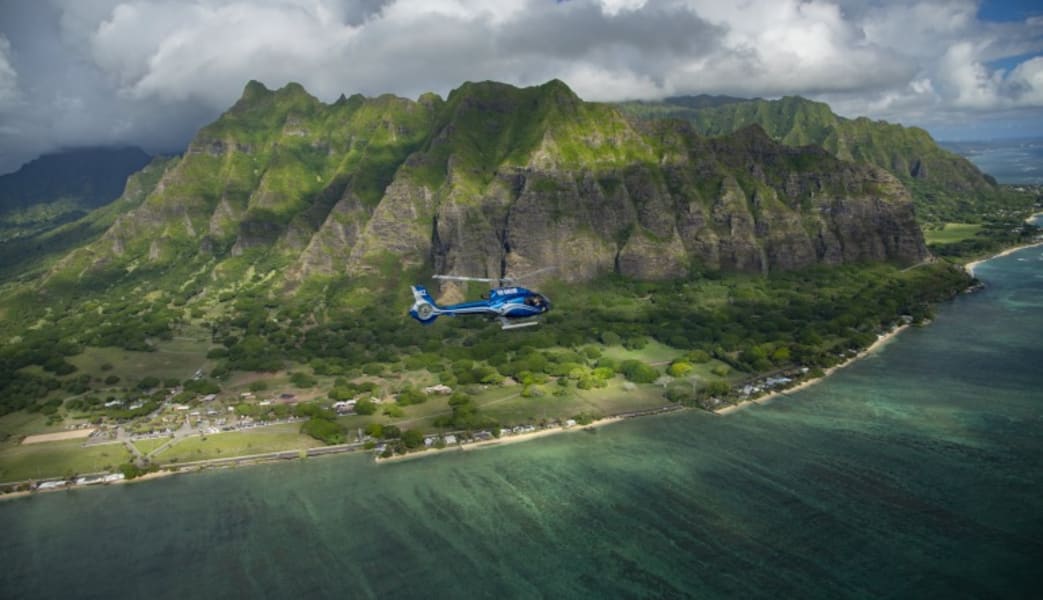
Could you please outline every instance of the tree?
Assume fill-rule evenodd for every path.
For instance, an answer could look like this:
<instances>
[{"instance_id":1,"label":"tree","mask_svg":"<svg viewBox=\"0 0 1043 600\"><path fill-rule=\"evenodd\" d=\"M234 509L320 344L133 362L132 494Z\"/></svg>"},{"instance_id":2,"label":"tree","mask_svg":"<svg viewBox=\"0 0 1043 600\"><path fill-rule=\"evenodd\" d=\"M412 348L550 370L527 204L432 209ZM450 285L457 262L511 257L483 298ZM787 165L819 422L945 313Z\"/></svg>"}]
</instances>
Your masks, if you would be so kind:
<instances>
[{"instance_id":1,"label":"tree","mask_svg":"<svg viewBox=\"0 0 1043 600\"><path fill-rule=\"evenodd\" d=\"M649 365L640 361L631 359L624 361L620 366L620 370L627 379L636 383L651 383L655 382L659 375L658 371Z\"/></svg>"},{"instance_id":2,"label":"tree","mask_svg":"<svg viewBox=\"0 0 1043 600\"><path fill-rule=\"evenodd\" d=\"M317 380L313 377L303 372L295 372L290 376L290 380L293 385L299 388L308 388L313 387L317 384Z\"/></svg>"},{"instance_id":3,"label":"tree","mask_svg":"<svg viewBox=\"0 0 1043 600\"><path fill-rule=\"evenodd\" d=\"M161 382L157 377L153 376L147 376L142 378L137 385L137 389L146 390L155 388L159 386Z\"/></svg>"},{"instance_id":4,"label":"tree","mask_svg":"<svg viewBox=\"0 0 1043 600\"><path fill-rule=\"evenodd\" d=\"M411 449L416 448L422 445L424 441L424 437L420 430L411 429L403 432L402 431L401 438L406 447Z\"/></svg>"},{"instance_id":5,"label":"tree","mask_svg":"<svg viewBox=\"0 0 1043 600\"><path fill-rule=\"evenodd\" d=\"M693 366L687 362L682 360L675 361L668 367L667 372L671 377L678 378L683 377L690 373L693 369Z\"/></svg>"},{"instance_id":6,"label":"tree","mask_svg":"<svg viewBox=\"0 0 1043 600\"><path fill-rule=\"evenodd\" d=\"M344 443L346 438L345 429L337 422L324 418L319 418L314 417L303 423L300 431L329 445Z\"/></svg>"}]
</instances>

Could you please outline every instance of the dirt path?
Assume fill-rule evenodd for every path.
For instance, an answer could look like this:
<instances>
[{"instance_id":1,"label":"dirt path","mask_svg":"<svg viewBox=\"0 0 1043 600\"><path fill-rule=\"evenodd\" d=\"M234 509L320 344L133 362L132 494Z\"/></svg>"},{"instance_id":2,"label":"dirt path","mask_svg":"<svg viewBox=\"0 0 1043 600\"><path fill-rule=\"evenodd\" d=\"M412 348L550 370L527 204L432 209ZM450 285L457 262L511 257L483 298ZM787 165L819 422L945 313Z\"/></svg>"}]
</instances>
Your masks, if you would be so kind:
<instances>
[{"instance_id":1,"label":"dirt path","mask_svg":"<svg viewBox=\"0 0 1043 600\"><path fill-rule=\"evenodd\" d=\"M24 445L56 441L85 438L89 436L96 430L92 428L62 432L31 435L26 437L21 443Z\"/></svg>"}]
</instances>

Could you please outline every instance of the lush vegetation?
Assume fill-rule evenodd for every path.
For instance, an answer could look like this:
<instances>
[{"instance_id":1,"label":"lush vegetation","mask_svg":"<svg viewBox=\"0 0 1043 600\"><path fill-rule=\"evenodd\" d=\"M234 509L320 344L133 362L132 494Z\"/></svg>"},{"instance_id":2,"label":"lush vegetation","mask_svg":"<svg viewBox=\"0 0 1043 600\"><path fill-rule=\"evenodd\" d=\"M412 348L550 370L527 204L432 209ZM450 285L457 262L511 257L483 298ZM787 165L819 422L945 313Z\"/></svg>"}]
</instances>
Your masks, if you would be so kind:
<instances>
[{"instance_id":1,"label":"lush vegetation","mask_svg":"<svg viewBox=\"0 0 1043 600\"><path fill-rule=\"evenodd\" d=\"M919 219L924 223L975 222L985 216L998 216L1011 212L1024 213L1032 204L1033 196L1001 188L993 178L981 172L969 161L940 147L925 130L865 118L849 119L835 115L827 104L792 96L774 100L698 96L671 98L658 102L629 102L618 105L627 113L643 119L682 119L691 123L700 133L710 136L726 135L752 125L761 126L772 138L792 146L814 145L823 148L841 159L872 164L889 171L904 183L913 196Z\"/></svg>"},{"instance_id":2,"label":"lush vegetation","mask_svg":"<svg viewBox=\"0 0 1043 600\"><path fill-rule=\"evenodd\" d=\"M32 415L32 428L57 428L70 423L116 425L151 436L167 436L181 424L216 433L227 422L290 428L272 439L244 430L180 441L157 457L168 462L353 441L365 434L394 451L420 446L425 432L495 431L498 426L542 422L658 407L668 401L698 405L758 376L807 368L811 373L842 360L897 322L929 319L932 305L972 283L963 270L943 260L907 268L878 262L759 275L724 273L694 265L675 281L645 282L609 275L580 285L549 281L539 287L556 306L539 327L507 332L482 319L441 319L429 328L408 320L409 283L428 279L433 265L411 263L393 252L375 252L365 267L346 276L339 266L309 272L299 253L326 221L336 221L344 237L355 235L399 174L440 193L452 187L452 201L484 220L483 208L466 204L508 182L507 174L549 147L556 165L606 175L595 184L607 193L621 190L629 170L656 164L659 156L715 156L660 183L673 194L709 203L718 196L726 170L745 190L783 189L793 173L809 169L829 174L848 167L822 150L771 151L755 177L747 162L767 140L755 131L710 141L665 121L635 130L608 106L582 102L558 81L543 86L507 92L497 83L468 84L447 99L345 98L327 107L293 84L274 93L252 82L239 103L198 136L184 157L154 164L131 179L121 200L11 250L0 278L0 416ZM1001 193L989 213L937 209L963 218L960 230L937 229L935 254L960 257L1029 238L1035 231L1021 225L1023 195ZM811 203L814 193L844 192L842 181L825 188L794 190L796 204ZM545 174L527 182L552 201L559 182ZM315 262L345 255L337 239L325 239ZM438 226L424 217L406 225L430 239ZM913 192L929 198L931 178L914 177ZM438 123L451 123L437 139L430 138ZM769 194L753 203L768 211ZM449 386L452 393L433 391L433 383ZM821 134L808 120L801 132ZM634 205L650 213L670 208ZM294 416L304 422L270 424ZM859 122L871 138L876 129Z\"/></svg>"}]
</instances>

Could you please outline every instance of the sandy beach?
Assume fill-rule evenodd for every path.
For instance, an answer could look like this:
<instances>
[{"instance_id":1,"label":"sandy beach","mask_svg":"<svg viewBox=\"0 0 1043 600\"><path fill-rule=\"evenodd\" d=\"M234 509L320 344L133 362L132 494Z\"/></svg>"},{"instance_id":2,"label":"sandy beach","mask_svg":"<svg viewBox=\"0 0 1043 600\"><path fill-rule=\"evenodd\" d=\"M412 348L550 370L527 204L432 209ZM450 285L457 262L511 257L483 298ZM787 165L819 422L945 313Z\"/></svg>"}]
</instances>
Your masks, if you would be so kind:
<instances>
[{"instance_id":1,"label":"sandy beach","mask_svg":"<svg viewBox=\"0 0 1043 600\"><path fill-rule=\"evenodd\" d=\"M495 446L519 443L562 433L581 431L590 427L599 427L624 420L624 417L608 417L591 422L587 425L577 425L570 427L552 427L524 433L508 435L488 440L438 448L428 448L424 450L391 456L386 458L380 457L375 458L377 462L398 461L437 455L442 452L463 451L470 451Z\"/></svg>"},{"instance_id":2,"label":"sandy beach","mask_svg":"<svg viewBox=\"0 0 1043 600\"><path fill-rule=\"evenodd\" d=\"M970 275L974 276L974 269L982 263L990 260L1008 255L1023 249L1035 247L1043 245L1043 240L1031 243L1013 247L991 256L982 259L976 260L966 264L964 268Z\"/></svg>"},{"instance_id":3,"label":"sandy beach","mask_svg":"<svg viewBox=\"0 0 1043 600\"><path fill-rule=\"evenodd\" d=\"M1002 257L1023 249L1043 245L1043 239L1035 242L1009 248L997 254L970 262L965 265L965 269L970 275L974 276L974 269L983 262L996 258ZM1043 216L1043 212L1038 212L1028 216L1023 220L1027 223L1031 223L1038 218Z\"/></svg>"},{"instance_id":4,"label":"sandy beach","mask_svg":"<svg viewBox=\"0 0 1043 600\"><path fill-rule=\"evenodd\" d=\"M901 325L882 335L872 344L854 356L835 366L825 369L822 377L805 380L791 387L771 392L762 396L743 401L739 403L712 411L719 415L727 415L753 404L765 404L780 396L784 396L804 389L824 380L837 371L878 350L906 329L910 325Z\"/></svg>"}]
</instances>

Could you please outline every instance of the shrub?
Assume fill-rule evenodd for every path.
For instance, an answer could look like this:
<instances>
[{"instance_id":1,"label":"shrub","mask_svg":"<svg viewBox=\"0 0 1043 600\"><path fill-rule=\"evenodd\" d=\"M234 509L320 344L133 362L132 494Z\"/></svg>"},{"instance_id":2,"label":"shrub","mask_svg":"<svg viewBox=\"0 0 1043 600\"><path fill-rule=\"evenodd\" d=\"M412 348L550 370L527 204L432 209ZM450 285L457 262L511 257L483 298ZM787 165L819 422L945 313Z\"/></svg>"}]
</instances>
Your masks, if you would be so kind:
<instances>
[{"instance_id":1,"label":"shrub","mask_svg":"<svg viewBox=\"0 0 1043 600\"><path fill-rule=\"evenodd\" d=\"M674 361L668 368L666 373L675 378L683 377L690 373L693 369L693 366L687 362L678 360L680 361Z\"/></svg>"},{"instance_id":2,"label":"shrub","mask_svg":"<svg viewBox=\"0 0 1043 600\"><path fill-rule=\"evenodd\" d=\"M637 360L625 360L620 366L620 370L628 380L637 383L653 383L658 379L659 375L658 371L654 368L647 364Z\"/></svg>"}]
</instances>

